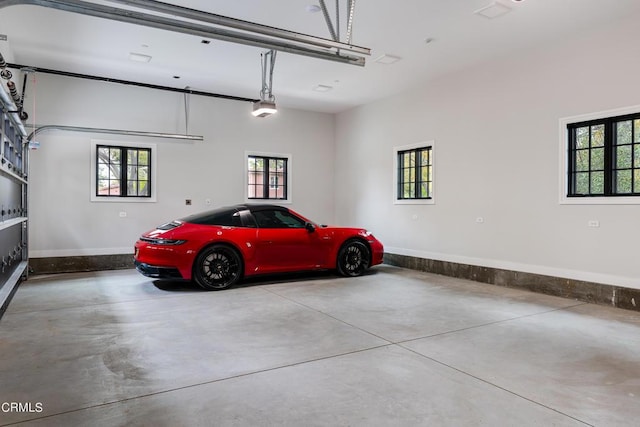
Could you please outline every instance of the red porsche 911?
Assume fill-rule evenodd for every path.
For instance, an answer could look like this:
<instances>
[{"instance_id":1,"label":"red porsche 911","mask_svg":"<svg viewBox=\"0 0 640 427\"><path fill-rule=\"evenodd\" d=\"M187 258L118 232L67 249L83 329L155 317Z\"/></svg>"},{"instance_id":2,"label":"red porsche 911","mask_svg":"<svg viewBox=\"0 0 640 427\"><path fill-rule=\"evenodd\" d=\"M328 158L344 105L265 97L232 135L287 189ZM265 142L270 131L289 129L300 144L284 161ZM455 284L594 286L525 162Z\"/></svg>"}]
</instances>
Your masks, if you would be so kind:
<instances>
[{"instance_id":1,"label":"red porsche 911","mask_svg":"<svg viewBox=\"0 0 640 427\"><path fill-rule=\"evenodd\" d=\"M318 225L286 207L271 205L237 205L217 209L170 222L143 234L135 245L134 259L137 270L144 275L155 278L193 280L205 290L217 290L229 287L243 277L272 273L335 269L343 276L359 276L371 266L383 263L383 245L366 229Z\"/></svg>"}]
</instances>

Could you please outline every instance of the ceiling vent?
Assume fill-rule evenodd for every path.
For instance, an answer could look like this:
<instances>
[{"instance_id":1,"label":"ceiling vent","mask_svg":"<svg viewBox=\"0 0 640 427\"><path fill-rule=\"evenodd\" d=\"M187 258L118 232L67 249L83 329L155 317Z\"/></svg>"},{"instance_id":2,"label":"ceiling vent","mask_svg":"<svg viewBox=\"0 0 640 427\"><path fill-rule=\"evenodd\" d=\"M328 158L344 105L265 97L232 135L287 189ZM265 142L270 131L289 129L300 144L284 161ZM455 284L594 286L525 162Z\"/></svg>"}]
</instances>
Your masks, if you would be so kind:
<instances>
[{"instance_id":1,"label":"ceiling vent","mask_svg":"<svg viewBox=\"0 0 640 427\"><path fill-rule=\"evenodd\" d=\"M138 62L147 63L151 61L152 57L151 56L132 52L129 54L129 58L131 61Z\"/></svg>"},{"instance_id":2,"label":"ceiling vent","mask_svg":"<svg viewBox=\"0 0 640 427\"><path fill-rule=\"evenodd\" d=\"M319 92L328 92L332 90L333 88L333 87L328 85L318 84L313 89L314 91Z\"/></svg>"},{"instance_id":3,"label":"ceiling vent","mask_svg":"<svg viewBox=\"0 0 640 427\"><path fill-rule=\"evenodd\" d=\"M400 60L401 58L396 56L384 54L374 60L376 62L384 64L392 64Z\"/></svg>"},{"instance_id":4,"label":"ceiling vent","mask_svg":"<svg viewBox=\"0 0 640 427\"><path fill-rule=\"evenodd\" d=\"M494 2L486 6L475 11L474 14L482 16L488 19L493 19L504 15L511 11L512 9L498 2Z\"/></svg>"}]
</instances>

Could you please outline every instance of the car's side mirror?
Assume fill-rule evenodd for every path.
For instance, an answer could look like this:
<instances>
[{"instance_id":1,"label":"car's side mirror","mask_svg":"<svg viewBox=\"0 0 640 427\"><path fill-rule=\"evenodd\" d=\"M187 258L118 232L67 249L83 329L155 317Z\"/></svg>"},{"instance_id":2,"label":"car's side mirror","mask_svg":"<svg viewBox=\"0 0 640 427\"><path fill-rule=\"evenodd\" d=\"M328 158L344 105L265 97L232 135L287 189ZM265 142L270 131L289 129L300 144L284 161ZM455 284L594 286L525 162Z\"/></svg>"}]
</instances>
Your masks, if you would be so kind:
<instances>
[{"instance_id":1,"label":"car's side mirror","mask_svg":"<svg viewBox=\"0 0 640 427\"><path fill-rule=\"evenodd\" d=\"M310 233L315 231L315 226L314 224L310 222L306 222L305 225L306 230Z\"/></svg>"}]
</instances>

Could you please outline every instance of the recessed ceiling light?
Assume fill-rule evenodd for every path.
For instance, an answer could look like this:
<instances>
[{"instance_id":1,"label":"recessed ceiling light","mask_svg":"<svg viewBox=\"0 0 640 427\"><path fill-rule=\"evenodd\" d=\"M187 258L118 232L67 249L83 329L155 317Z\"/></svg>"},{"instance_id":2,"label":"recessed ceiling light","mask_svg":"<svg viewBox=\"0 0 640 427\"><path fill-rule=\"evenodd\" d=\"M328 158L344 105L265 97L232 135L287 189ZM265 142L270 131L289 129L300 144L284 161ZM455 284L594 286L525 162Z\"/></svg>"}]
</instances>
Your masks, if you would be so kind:
<instances>
[{"instance_id":1,"label":"recessed ceiling light","mask_svg":"<svg viewBox=\"0 0 640 427\"><path fill-rule=\"evenodd\" d=\"M313 89L314 91L319 92L327 92L333 89L333 87L328 85L318 84Z\"/></svg>"},{"instance_id":2,"label":"recessed ceiling light","mask_svg":"<svg viewBox=\"0 0 640 427\"><path fill-rule=\"evenodd\" d=\"M306 11L310 13L316 13L320 11L321 10L320 6L315 4L311 4L306 6Z\"/></svg>"},{"instance_id":3,"label":"recessed ceiling light","mask_svg":"<svg viewBox=\"0 0 640 427\"><path fill-rule=\"evenodd\" d=\"M375 63L376 62L384 64L392 64L400 60L401 58L396 56L384 54L375 59Z\"/></svg>"},{"instance_id":4,"label":"recessed ceiling light","mask_svg":"<svg viewBox=\"0 0 640 427\"><path fill-rule=\"evenodd\" d=\"M204 39L200 41L202 42L200 43L205 44L209 44L212 42L209 40Z\"/></svg>"},{"instance_id":5,"label":"recessed ceiling light","mask_svg":"<svg viewBox=\"0 0 640 427\"><path fill-rule=\"evenodd\" d=\"M512 2L517 3L524 1L525 0L512 0Z\"/></svg>"},{"instance_id":6,"label":"recessed ceiling light","mask_svg":"<svg viewBox=\"0 0 640 427\"><path fill-rule=\"evenodd\" d=\"M435 39L431 37L424 39L425 44L429 44L435 41Z\"/></svg>"},{"instance_id":7,"label":"recessed ceiling light","mask_svg":"<svg viewBox=\"0 0 640 427\"><path fill-rule=\"evenodd\" d=\"M173 78L175 79L179 79L182 78L178 75L174 75Z\"/></svg>"},{"instance_id":8,"label":"recessed ceiling light","mask_svg":"<svg viewBox=\"0 0 640 427\"><path fill-rule=\"evenodd\" d=\"M475 11L473 13L482 16L488 19L493 19L503 15L511 11L511 8L502 4L498 2L493 2L487 6L486 6Z\"/></svg>"},{"instance_id":9,"label":"recessed ceiling light","mask_svg":"<svg viewBox=\"0 0 640 427\"><path fill-rule=\"evenodd\" d=\"M142 54L136 53L131 52L129 55L129 59L136 62L149 63L152 58L151 56Z\"/></svg>"}]
</instances>

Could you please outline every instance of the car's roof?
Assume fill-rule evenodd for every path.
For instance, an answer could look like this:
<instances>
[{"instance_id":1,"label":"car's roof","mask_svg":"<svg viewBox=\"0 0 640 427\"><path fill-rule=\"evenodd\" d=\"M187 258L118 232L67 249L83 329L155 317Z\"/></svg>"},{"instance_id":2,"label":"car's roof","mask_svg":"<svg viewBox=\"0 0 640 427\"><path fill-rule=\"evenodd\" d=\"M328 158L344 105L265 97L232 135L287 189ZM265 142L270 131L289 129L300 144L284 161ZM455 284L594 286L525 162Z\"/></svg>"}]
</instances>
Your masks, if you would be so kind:
<instances>
[{"instance_id":1,"label":"car's roof","mask_svg":"<svg viewBox=\"0 0 640 427\"><path fill-rule=\"evenodd\" d=\"M216 219L223 216L232 215L237 212L248 210L252 212L267 210L277 210L288 211L288 208L281 206L270 204L239 204L235 205L222 207L211 210L198 213L182 218L179 221L197 223L215 223Z\"/></svg>"},{"instance_id":2,"label":"car's roof","mask_svg":"<svg viewBox=\"0 0 640 427\"><path fill-rule=\"evenodd\" d=\"M227 207L227 209L234 210L239 210L237 211L243 210L258 211L268 209L284 210L288 210L288 208L282 206L271 204L239 204ZM225 209L224 207L220 209Z\"/></svg>"},{"instance_id":3,"label":"car's roof","mask_svg":"<svg viewBox=\"0 0 640 427\"><path fill-rule=\"evenodd\" d=\"M238 212L246 211L248 210L252 212L267 210L273 210L288 211L290 210L282 206L267 204L237 204L239 205L225 206L207 211L197 213L177 220L194 224L223 225L236 225L236 222L240 221Z\"/></svg>"}]
</instances>

